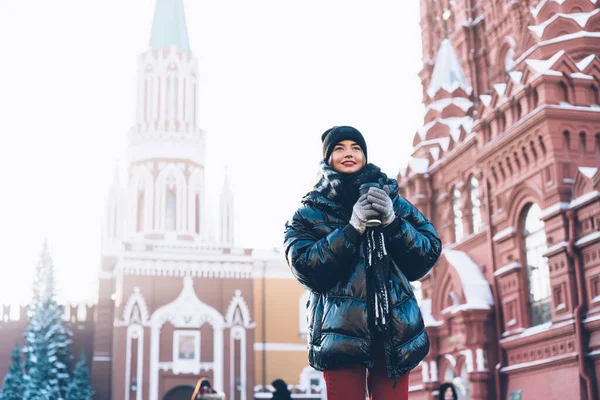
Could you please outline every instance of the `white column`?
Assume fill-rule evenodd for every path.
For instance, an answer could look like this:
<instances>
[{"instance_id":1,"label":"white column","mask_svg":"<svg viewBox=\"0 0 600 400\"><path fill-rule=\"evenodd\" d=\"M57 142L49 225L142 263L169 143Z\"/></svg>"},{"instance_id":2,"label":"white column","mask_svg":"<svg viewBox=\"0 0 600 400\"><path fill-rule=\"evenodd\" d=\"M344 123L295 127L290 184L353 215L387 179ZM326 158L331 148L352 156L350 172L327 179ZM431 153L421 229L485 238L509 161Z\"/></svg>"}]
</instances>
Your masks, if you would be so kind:
<instances>
[{"instance_id":1,"label":"white column","mask_svg":"<svg viewBox=\"0 0 600 400\"><path fill-rule=\"evenodd\" d=\"M154 74L152 77L152 113L151 124L152 128L158 117L160 104L159 103L159 95L164 92L160 86L163 82L159 78L159 74ZM161 100L164 99L164 96L161 96ZM162 113L161 118L162 120Z\"/></svg>"},{"instance_id":2,"label":"white column","mask_svg":"<svg viewBox=\"0 0 600 400\"><path fill-rule=\"evenodd\" d=\"M159 78L160 76L160 105L159 103L160 117L159 119L160 123L160 129L164 129L164 122L168 118L166 114L167 93L166 89L167 85L166 83L167 79L167 75L165 69L164 63L161 63Z\"/></svg>"},{"instance_id":3,"label":"white column","mask_svg":"<svg viewBox=\"0 0 600 400\"><path fill-rule=\"evenodd\" d=\"M125 389L124 400L130 400L130 389L131 359L131 343L132 345L131 330L132 326L127 327L126 351L126 355L125 378L125 386L124 391Z\"/></svg>"},{"instance_id":4,"label":"white column","mask_svg":"<svg viewBox=\"0 0 600 400\"><path fill-rule=\"evenodd\" d=\"M150 400L158 400L158 391L159 363L159 356L160 334L160 327L156 326L153 326L151 332L151 342L150 365L150 380L149 395Z\"/></svg>"},{"instance_id":5,"label":"white column","mask_svg":"<svg viewBox=\"0 0 600 400\"><path fill-rule=\"evenodd\" d=\"M138 344L137 367L137 389L136 400L142 400L143 388L143 368L144 364L143 359L144 359L143 355L144 349L144 331L141 325L138 325L137 334Z\"/></svg>"},{"instance_id":6,"label":"white column","mask_svg":"<svg viewBox=\"0 0 600 400\"><path fill-rule=\"evenodd\" d=\"M243 389L241 393L241 400L246 400L246 358L246 329L240 326L233 326L230 331L230 391L229 398L235 398L235 392L236 388L235 381L235 342L239 340L240 342L240 377L241 385Z\"/></svg>"},{"instance_id":7,"label":"white column","mask_svg":"<svg viewBox=\"0 0 600 400\"><path fill-rule=\"evenodd\" d=\"M185 100L184 98L185 113L184 118L186 123L191 123L191 113L192 107L191 109L192 100L191 102L192 96L192 91L191 89L192 85L191 78L188 73L187 74L188 70L186 67L185 89Z\"/></svg>"},{"instance_id":8,"label":"white column","mask_svg":"<svg viewBox=\"0 0 600 400\"><path fill-rule=\"evenodd\" d=\"M177 86L178 84L177 96L176 102L177 100L177 108L176 106L177 114L176 119L182 124L184 123L183 119L184 101L184 83L183 85L184 80L183 76L182 71L178 71Z\"/></svg>"},{"instance_id":9,"label":"white column","mask_svg":"<svg viewBox=\"0 0 600 400\"><path fill-rule=\"evenodd\" d=\"M246 400L246 350L247 352L246 343L246 330L242 328L241 333L240 353L241 357L240 362L240 371L241 371L240 375L242 389L241 396L241 400Z\"/></svg>"},{"instance_id":10,"label":"white column","mask_svg":"<svg viewBox=\"0 0 600 400\"><path fill-rule=\"evenodd\" d=\"M138 66L137 89L137 118L137 123L141 125L143 122L143 111L145 102L144 93L144 77L145 71L143 59L144 58L140 57L140 61Z\"/></svg>"},{"instance_id":11,"label":"white column","mask_svg":"<svg viewBox=\"0 0 600 400\"><path fill-rule=\"evenodd\" d=\"M223 330L223 326L215 326L213 331L214 335L214 389L219 392L222 392L224 389L223 385L224 367ZM149 399L152 400L159 400L154 398Z\"/></svg>"},{"instance_id":12,"label":"white column","mask_svg":"<svg viewBox=\"0 0 600 400\"><path fill-rule=\"evenodd\" d=\"M131 374L131 350L133 339L138 339L137 348L137 362L136 377L137 383L136 400L142 400L143 376L143 343L144 335L143 326L136 324L128 326L127 331L126 356L125 383L125 400L130 400Z\"/></svg>"},{"instance_id":13,"label":"white column","mask_svg":"<svg viewBox=\"0 0 600 400\"><path fill-rule=\"evenodd\" d=\"M154 80L152 76L147 76L147 74L144 78L145 84L145 97L144 101L146 102L145 112L144 115L144 119L148 126L152 126L151 122L153 121L152 115L153 115L152 99L153 97L153 82Z\"/></svg>"}]
</instances>

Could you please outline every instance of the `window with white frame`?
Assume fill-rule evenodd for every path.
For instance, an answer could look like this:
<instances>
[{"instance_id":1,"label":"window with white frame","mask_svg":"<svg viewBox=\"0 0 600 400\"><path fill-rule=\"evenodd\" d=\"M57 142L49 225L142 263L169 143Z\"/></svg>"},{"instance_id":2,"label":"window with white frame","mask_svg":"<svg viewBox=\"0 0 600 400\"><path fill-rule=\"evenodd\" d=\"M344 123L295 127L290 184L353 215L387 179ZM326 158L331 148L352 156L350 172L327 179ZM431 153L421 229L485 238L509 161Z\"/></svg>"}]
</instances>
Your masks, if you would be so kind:
<instances>
[{"instance_id":1,"label":"window with white frame","mask_svg":"<svg viewBox=\"0 0 600 400\"><path fill-rule=\"evenodd\" d=\"M136 231L139 232L143 231L145 227L144 226L145 199L144 193L144 189L143 188L138 190L137 202L136 225Z\"/></svg>"},{"instance_id":2,"label":"window with white frame","mask_svg":"<svg viewBox=\"0 0 600 400\"><path fill-rule=\"evenodd\" d=\"M463 233L462 212L460 206L460 198L461 194L459 190L455 187L452 192L452 203L453 217L455 238L455 242L459 242L463 237Z\"/></svg>"},{"instance_id":3,"label":"window with white frame","mask_svg":"<svg viewBox=\"0 0 600 400\"><path fill-rule=\"evenodd\" d=\"M523 236L529 287L529 301L531 317L531 326L539 325L551 320L550 287L550 279L548 265L546 257L543 257L543 253L547 250L544 223L540 218L541 210L537 204L532 204L525 210Z\"/></svg>"},{"instance_id":4,"label":"window with white frame","mask_svg":"<svg viewBox=\"0 0 600 400\"><path fill-rule=\"evenodd\" d=\"M166 206L166 231L174 231L176 228L176 197L174 189L170 189L167 191Z\"/></svg>"},{"instance_id":5,"label":"window with white frame","mask_svg":"<svg viewBox=\"0 0 600 400\"><path fill-rule=\"evenodd\" d=\"M200 331L184 330L175 330L173 338L173 373L193 373L198 370L200 362Z\"/></svg>"},{"instance_id":6,"label":"window with white frame","mask_svg":"<svg viewBox=\"0 0 600 400\"><path fill-rule=\"evenodd\" d=\"M482 222L481 213L480 193L479 186L479 181L473 176L471 176L469 183L470 190L471 210L472 225L473 229L473 233L478 233L481 229Z\"/></svg>"}]
</instances>

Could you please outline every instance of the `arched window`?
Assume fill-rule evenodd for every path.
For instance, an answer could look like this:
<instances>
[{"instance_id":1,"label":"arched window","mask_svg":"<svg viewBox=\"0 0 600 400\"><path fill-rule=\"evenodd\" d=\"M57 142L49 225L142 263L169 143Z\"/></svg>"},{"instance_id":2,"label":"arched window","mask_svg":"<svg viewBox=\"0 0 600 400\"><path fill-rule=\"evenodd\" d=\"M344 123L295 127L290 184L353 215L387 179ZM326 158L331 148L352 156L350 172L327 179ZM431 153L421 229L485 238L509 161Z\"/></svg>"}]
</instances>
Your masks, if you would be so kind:
<instances>
[{"instance_id":1,"label":"arched window","mask_svg":"<svg viewBox=\"0 0 600 400\"><path fill-rule=\"evenodd\" d=\"M506 73L510 73L514 68L516 65L515 59L514 61L515 52L513 48L509 48L507 52L506 53L504 61Z\"/></svg>"},{"instance_id":2,"label":"arched window","mask_svg":"<svg viewBox=\"0 0 600 400\"><path fill-rule=\"evenodd\" d=\"M469 183L470 189L471 211L473 233L478 233L481 229L482 222L481 211L480 193L479 188L479 181L473 176L472 176Z\"/></svg>"},{"instance_id":3,"label":"arched window","mask_svg":"<svg viewBox=\"0 0 600 400\"><path fill-rule=\"evenodd\" d=\"M174 190L169 189L167 192L166 203L166 216L165 225L167 231L174 231L176 228L176 196Z\"/></svg>"},{"instance_id":4,"label":"arched window","mask_svg":"<svg viewBox=\"0 0 600 400\"><path fill-rule=\"evenodd\" d=\"M445 382L452 383L454 379L456 376L454 370L452 366L448 366L445 371L443 377L443 381Z\"/></svg>"},{"instance_id":5,"label":"arched window","mask_svg":"<svg viewBox=\"0 0 600 400\"><path fill-rule=\"evenodd\" d=\"M463 233L462 212L460 206L460 191L455 187L452 192L452 203L454 226L455 242L459 242L463 237Z\"/></svg>"},{"instance_id":6,"label":"arched window","mask_svg":"<svg viewBox=\"0 0 600 400\"><path fill-rule=\"evenodd\" d=\"M145 205L144 190L142 189L138 191L137 209L136 222L136 232L140 232L144 230L144 209Z\"/></svg>"},{"instance_id":7,"label":"arched window","mask_svg":"<svg viewBox=\"0 0 600 400\"><path fill-rule=\"evenodd\" d=\"M551 320L550 297L550 280L547 259L541 255L547 250L546 245L546 237L544 227L544 223L540 218L541 212L540 208L535 204L531 204L525 212L524 223L523 236L529 286L529 299L531 314L531 326L542 324Z\"/></svg>"},{"instance_id":8,"label":"arched window","mask_svg":"<svg viewBox=\"0 0 600 400\"><path fill-rule=\"evenodd\" d=\"M586 151L586 136L585 132L580 132L579 137L579 151L583 152L584 154Z\"/></svg>"},{"instance_id":9,"label":"arched window","mask_svg":"<svg viewBox=\"0 0 600 400\"><path fill-rule=\"evenodd\" d=\"M460 382L455 382L455 386L457 389L459 395L459 399L464 400L470 400L470 385L466 363L463 363L460 374Z\"/></svg>"}]
</instances>

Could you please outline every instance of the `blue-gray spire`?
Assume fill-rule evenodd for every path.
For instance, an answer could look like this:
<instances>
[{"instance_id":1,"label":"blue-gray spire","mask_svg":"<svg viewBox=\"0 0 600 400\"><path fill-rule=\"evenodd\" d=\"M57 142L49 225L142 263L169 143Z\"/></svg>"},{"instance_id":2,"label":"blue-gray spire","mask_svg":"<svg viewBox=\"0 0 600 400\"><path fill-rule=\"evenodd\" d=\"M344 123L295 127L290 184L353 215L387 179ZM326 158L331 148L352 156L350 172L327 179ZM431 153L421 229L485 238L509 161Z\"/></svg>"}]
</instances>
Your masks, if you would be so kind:
<instances>
[{"instance_id":1,"label":"blue-gray spire","mask_svg":"<svg viewBox=\"0 0 600 400\"><path fill-rule=\"evenodd\" d=\"M150 47L153 49L164 49L174 45L177 49L190 52L190 49L184 11L183 0L157 0L150 41Z\"/></svg>"}]
</instances>

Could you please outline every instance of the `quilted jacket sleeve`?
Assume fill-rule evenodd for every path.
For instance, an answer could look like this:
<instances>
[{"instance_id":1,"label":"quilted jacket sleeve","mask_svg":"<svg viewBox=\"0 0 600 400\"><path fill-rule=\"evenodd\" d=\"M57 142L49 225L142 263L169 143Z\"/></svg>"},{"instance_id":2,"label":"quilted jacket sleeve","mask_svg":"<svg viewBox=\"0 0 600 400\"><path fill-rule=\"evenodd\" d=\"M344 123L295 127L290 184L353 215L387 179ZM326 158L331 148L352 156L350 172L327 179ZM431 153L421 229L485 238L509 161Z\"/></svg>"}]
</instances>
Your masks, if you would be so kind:
<instances>
[{"instance_id":1,"label":"quilted jacket sleeve","mask_svg":"<svg viewBox=\"0 0 600 400\"><path fill-rule=\"evenodd\" d=\"M393 223L384 229L388 251L396 264L410 281L415 281L426 275L439 258L442 248L442 243L435 229L429 220L415 207L400 195L396 195L393 200L393 204L396 217Z\"/></svg>"},{"instance_id":2,"label":"quilted jacket sleeve","mask_svg":"<svg viewBox=\"0 0 600 400\"><path fill-rule=\"evenodd\" d=\"M360 233L349 224L342 229L337 228L321 239L314 236L313 227L315 223L310 221L317 221L321 218L312 218L318 212L307 206L302 206L286 224L284 240L284 246L286 259L294 275L303 286L317 293L324 293L336 285L344 275L348 275L356 263L361 239Z\"/></svg>"}]
</instances>

